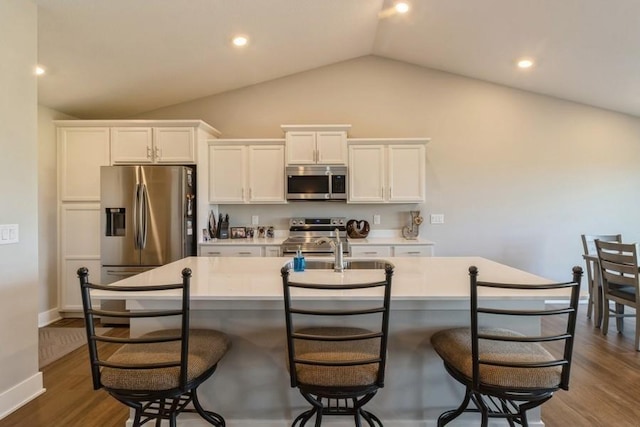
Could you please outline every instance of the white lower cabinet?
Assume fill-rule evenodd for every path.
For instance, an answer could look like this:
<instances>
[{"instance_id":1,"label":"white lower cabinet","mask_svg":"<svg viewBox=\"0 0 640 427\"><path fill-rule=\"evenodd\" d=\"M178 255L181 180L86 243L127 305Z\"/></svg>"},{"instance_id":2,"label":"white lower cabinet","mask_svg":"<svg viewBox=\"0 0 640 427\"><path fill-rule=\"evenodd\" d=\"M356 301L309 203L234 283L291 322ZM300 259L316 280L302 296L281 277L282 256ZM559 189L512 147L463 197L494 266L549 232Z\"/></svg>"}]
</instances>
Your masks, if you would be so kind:
<instances>
[{"instance_id":1,"label":"white lower cabinet","mask_svg":"<svg viewBox=\"0 0 640 427\"><path fill-rule=\"evenodd\" d=\"M62 268L59 272L59 310L63 312L82 312L82 305L80 288L76 270L81 267L88 267L90 275L90 281L100 283L100 233L100 203L63 203L60 209L59 258L59 264Z\"/></svg>"},{"instance_id":2,"label":"white lower cabinet","mask_svg":"<svg viewBox=\"0 0 640 427\"><path fill-rule=\"evenodd\" d=\"M425 257L429 257L433 256L433 245L416 245L412 246L403 245L399 246L393 246L393 256L400 257L408 257L412 256Z\"/></svg>"},{"instance_id":3,"label":"white lower cabinet","mask_svg":"<svg viewBox=\"0 0 640 427\"><path fill-rule=\"evenodd\" d=\"M429 257L433 256L433 245L351 245L351 257L409 257L413 256L420 257Z\"/></svg>"},{"instance_id":4,"label":"white lower cabinet","mask_svg":"<svg viewBox=\"0 0 640 427\"><path fill-rule=\"evenodd\" d=\"M388 257L392 256L391 246L385 245L375 246L351 246L351 257Z\"/></svg>"},{"instance_id":5,"label":"white lower cabinet","mask_svg":"<svg viewBox=\"0 0 640 427\"><path fill-rule=\"evenodd\" d=\"M280 245L262 245L258 244L254 245L242 245L224 244L225 243L217 245L201 245L199 251L199 256L220 257L281 257L281 250Z\"/></svg>"},{"instance_id":6,"label":"white lower cabinet","mask_svg":"<svg viewBox=\"0 0 640 427\"><path fill-rule=\"evenodd\" d=\"M206 246L201 246L200 251L200 256L219 257L261 257L262 253L261 246L235 245L237 246L229 245L216 245L214 246L208 245Z\"/></svg>"},{"instance_id":7,"label":"white lower cabinet","mask_svg":"<svg viewBox=\"0 0 640 427\"><path fill-rule=\"evenodd\" d=\"M265 246L264 249L264 256L267 257L278 257L282 256L281 253L281 248L278 244L274 246Z\"/></svg>"}]
</instances>

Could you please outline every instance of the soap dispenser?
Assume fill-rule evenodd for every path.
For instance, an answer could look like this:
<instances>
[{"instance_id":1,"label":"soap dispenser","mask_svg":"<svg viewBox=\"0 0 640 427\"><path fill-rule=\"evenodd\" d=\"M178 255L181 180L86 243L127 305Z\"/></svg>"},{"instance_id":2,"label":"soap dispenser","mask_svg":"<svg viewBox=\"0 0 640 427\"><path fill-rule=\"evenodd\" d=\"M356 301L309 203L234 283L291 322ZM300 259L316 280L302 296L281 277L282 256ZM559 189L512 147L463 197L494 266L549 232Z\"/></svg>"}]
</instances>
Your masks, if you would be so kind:
<instances>
[{"instance_id":1,"label":"soap dispenser","mask_svg":"<svg viewBox=\"0 0 640 427\"><path fill-rule=\"evenodd\" d=\"M302 254L301 250L301 246L298 246L298 247L294 260L294 271L296 272L300 272L304 271L305 267L305 260Z\"/></svg>"}]
</instances>

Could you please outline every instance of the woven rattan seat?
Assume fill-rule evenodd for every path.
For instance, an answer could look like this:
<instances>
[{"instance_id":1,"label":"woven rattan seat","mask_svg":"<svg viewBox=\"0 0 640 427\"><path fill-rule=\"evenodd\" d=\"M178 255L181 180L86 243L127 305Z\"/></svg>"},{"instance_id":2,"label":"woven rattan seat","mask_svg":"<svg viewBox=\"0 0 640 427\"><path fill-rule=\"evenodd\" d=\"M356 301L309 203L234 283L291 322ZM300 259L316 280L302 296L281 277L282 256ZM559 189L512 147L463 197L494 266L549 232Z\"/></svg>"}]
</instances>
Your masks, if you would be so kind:
<instances>
[{"instance_id":1,"label":"woven rattan seat","mask_svg":"<svg viewBox=\"0 0 640 427\"><path fill-rule=\"evenodd\" d=\"M103 388L113 397L134 410L133 426L137 427L155 420L157 426L163 420L169 420L169 425L175 426L177 417L181 412L195 412L213 426L224 427L226 422L219 414L204 409L199 401L197 393L198 386L211 377L219 363L230 347L230 340L224 333L214 330L189 328L189 290L191 269L182 270L182 283L147 286L125 286L93 284L89 282L87 268L79 268L78 275L80 282L94 389ZM93 308L91 294L95 290L107 292L117 299L117 294L131 292L141 293L176 290L181 292L181 307L170 310L155 309L130 311L106 311ZM137 337L119 338L96 334L96 318L101 316L124 318L149 319L160 318L165 319L177 318L179 328L156 330ZM103 351L102 342L123 344L112 356ZM193 409L187 407L192 404Z\"/></svg>"},{"instance_id":2,"label":"woven rattan seat","mask_svg":"<svg viewBox=\"0 0 640 427\"><path fill-rule=\"evenodd\" d=\"M465 412L479 412L481 416L481 427L487 427L489 418L504 418L511 425L528 426L526 412L550 399L555 391L568 388L582 269L578 267L573 267L573 277L571 282L540 285L528 284L486 282L477 280L478 270L473 265L469 268L470 280L470 327L449 329L437 332L430 337L433 347L444 363L445 368L453 378L465 386L466 390L464 400L457 409L444 412L438 419L438 427L444 426ZM484 305L479 302L478 289L484 287L505 289L510 292L525 291L529 293L568 288L567 305L560 308L529 309L507 308L498 308L488 302ZM483 322L506 325L513 316L523 316L539 323L539 316L557 316L564 320L565 327L561 332L553 335L526 334L522 332L493 326L479 326ZM554 342L561 344L561 349L552 352L544 346Z\"/></svg>"},{"instance_id":3,"label":"woven rattan seat","mask_svg":"<svg viewBox=\"0 0 640 427\"><path fill-rule=\"evenodd\" d=\"M293 422L292 427L302 427L315 416L315 426L320 427L324 416L353 416L356 426L361 426L361 418L371 427L382 427L382 422L364 407L384 384L388 334L391 281L393 266L387 262L384 270L379 270L379 279L368 282L354 282L347 280L341 284L305 282L305 273L296 273L292 279L287 265L282 270L287 336L287 359L292 387L297 387L304 398L312 405L312 409L303 412ZM318 294L333 293L338 289L346 295L351 291L369 290L379 295L362 300L352 306L353 301L343 300L341 306L317 299ZM313 294L316 301L310 306L302 295L306 292ZM296 297L292 297L292 289L296 291ZM336 274L332 271L325 274Z\"/></svg>"}]
</instances>

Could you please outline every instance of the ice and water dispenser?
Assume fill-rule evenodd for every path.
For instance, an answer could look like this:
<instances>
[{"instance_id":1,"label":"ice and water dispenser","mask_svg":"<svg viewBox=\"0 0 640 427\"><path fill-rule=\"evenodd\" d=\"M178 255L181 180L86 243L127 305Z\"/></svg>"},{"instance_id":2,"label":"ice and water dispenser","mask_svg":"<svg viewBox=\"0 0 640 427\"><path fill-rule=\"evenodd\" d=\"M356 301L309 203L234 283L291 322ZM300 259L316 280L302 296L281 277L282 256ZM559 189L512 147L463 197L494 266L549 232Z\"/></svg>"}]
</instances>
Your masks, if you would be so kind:
<instances>
[{"instance_id":1,"label":"ice and water dispenser","mask_svg":"<svg viewBox=\"0 0 640 427\"><path fill-rule=\"evenodd\" d=\"M125 226L126 222L126 208L105 208L106 218L106 236L125 236L126 228Z\"/></svg>"}]
</instances>

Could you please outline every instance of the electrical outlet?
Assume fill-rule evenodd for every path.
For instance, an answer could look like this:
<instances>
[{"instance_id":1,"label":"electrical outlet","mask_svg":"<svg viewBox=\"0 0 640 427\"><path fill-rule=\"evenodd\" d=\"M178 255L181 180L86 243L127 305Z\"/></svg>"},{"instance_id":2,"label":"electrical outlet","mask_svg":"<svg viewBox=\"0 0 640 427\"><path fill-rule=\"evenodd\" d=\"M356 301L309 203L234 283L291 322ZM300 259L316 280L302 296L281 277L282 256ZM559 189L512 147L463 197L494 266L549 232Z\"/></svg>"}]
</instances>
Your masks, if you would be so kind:
<instances>
[{"instance_id":1,"label":"electrical outlet","mask_svg":"<svg viewBox=\"0 0 640 427\"><path fill-rule=\"evenodd\" d=\"M431 214L430 217L430 223L433 224L444 224L444 214Z\"/></svg>"},{"instance_id":2,"label":"electrical outlet","mask_svg":"<svg viewBox=\"0 0 640 427\"><path fill-rule=\"evenodd\" d=\"M379 214L374 214L373 219L373 221L375 225L379 225L381 222L381 218Z\"/></svg>"},{"instance_id":3,"label":"electrical outlet","mask_svg":"<svg viewBox=\"0 0 640 427\"><path fill-rule=\"evenodd\" d=\"M253 215L252 218L252 225L258 225L259 223L259 216L257 215Z\"/></svg>"}]
</instances>

